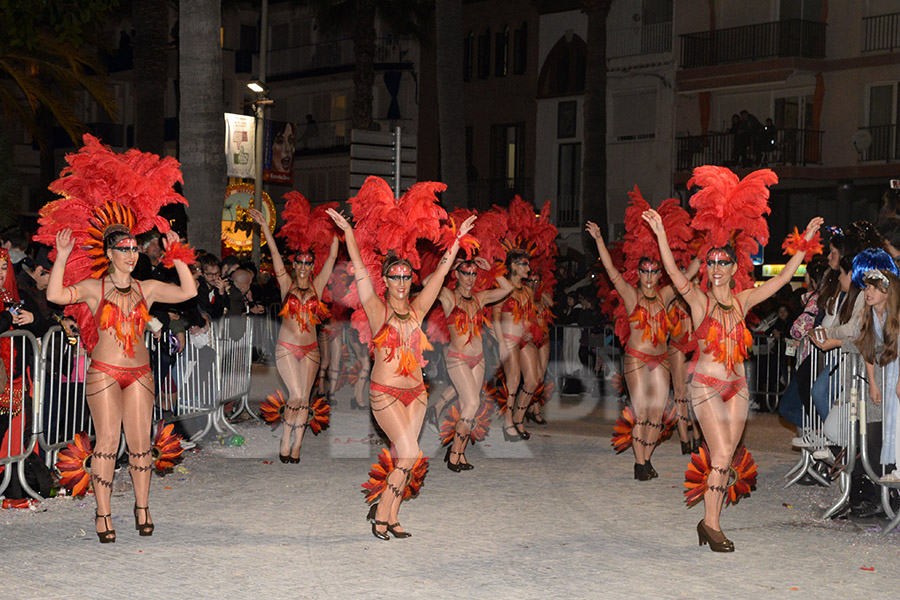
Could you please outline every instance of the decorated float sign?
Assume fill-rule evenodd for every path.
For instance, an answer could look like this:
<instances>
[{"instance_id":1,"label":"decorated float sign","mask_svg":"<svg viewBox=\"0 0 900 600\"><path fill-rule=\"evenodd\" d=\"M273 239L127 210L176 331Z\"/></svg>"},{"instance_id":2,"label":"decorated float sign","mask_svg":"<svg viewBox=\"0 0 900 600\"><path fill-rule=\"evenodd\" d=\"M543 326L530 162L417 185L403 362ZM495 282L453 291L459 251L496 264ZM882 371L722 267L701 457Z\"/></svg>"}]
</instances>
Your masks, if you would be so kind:
<instances>
[{"instance_id":1,"label":"decorated float sign","mask_svg":"<svg viewBox=\"0 0 900 600\"><path fill-rule=\"evenodd\" d=\"M229 185L226 191L222 219L222 241L227 248L240 252L252 250L252 231L253 221L248 212L254 198L254 184L241 183ZM269 195L263 190L262 197L262 205L260 209L263 214L270 231L274 231L276 220L276 211ZM262 245L266 244L264 235L259 243Z\"/></svg>"}]
</instances>

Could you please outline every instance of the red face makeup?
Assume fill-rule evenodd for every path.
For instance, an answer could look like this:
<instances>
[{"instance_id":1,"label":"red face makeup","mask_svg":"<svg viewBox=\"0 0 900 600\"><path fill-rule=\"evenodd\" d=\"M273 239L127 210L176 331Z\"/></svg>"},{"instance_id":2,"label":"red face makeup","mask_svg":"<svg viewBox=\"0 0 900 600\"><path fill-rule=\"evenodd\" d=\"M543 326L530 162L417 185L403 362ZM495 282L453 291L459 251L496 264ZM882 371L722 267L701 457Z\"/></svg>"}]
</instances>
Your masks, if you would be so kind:
<instances>
[{"instance_id":1,"label":"red face makeup","mask_svg":"<svg viewBox=\"0 0 900 600\"><path fill-rule=\"evenodd\" d=\"M138 250L136 239L132 237L122 238L118 243L113 246L113 250L120 252L137 252Z\"/></svg>"}]
</instances>

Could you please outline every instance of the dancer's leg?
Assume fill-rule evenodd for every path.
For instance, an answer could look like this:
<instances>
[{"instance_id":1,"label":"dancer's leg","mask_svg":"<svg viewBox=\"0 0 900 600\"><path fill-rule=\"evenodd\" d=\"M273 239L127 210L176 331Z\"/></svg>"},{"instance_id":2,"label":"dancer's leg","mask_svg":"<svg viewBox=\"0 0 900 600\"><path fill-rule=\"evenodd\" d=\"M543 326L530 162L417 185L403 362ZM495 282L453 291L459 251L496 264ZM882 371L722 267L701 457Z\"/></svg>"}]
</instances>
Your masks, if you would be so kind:
<instances>
[{"instance_id":1,"label":"dancer's leg","mask_svg":"<svg viewBox=\"0 0 900 600\"><path fill-rule=\"evenodd\" d=\"M152 468L151 445L152 414L154 400L152 375L148 374L126 388L122 393L124 401L122 418L129 456L129 463L134 490L135 505L139 507L148 507L150 481ZM148 510L138 511L139 523L153 523Z\"/></svg>"},{"instance_id":2,"label":"dancer's leg","mask_svg":"<svg viewBox=\"0 0 900 600\"><path fill-rule=\"evenodd\" d=\"M333 337L329 337L328 345L328 352L329 356L327 368L327 374L328 384L327 386L329 402L331 402L337 388L341 373L341 368L347 366L341 364L343 345L341 335L337 335Z\"/></svg>"},{"instance_id":3,"label":"dancer's leg","mask_svg":"<svg viewBox=\"0 0 900 600\"><path fill-rule=\"evenodd\" d=\"M624 357L624 376L635 419L635 423L632 429L632 447L636 464L644 464L649 454L650 443L648 439L650 432L649 421L650 403L648 399L650 392L646 375L649 369L643 361L627 353Z\"/></svg>"},{"instance_id":4,"label":"dancer's leg","mask_svg":"<svg viewBox=\"0 0 900 600\"><path fill-rule=\"evenodd\" d=\"M370 398L372 410L376 421L391 441L397 456L395 468L387 477L387 489L383 492L376 511L376 520L391 524L398 523L398 513L403 494L407 486L412 468L418 458L419 450L417 441L424 417L426 405L426 397L424 393L407 407L391 395L383 392L372 392ZM395 528L398 532L403 529Z\"/></svg>"},{"instance_id":5,"label":"dancer's leg","mask_svg":"<svg viewBox=\"0 0 900 600\"><path fill-rule=\"evenodd\" d=\"M450 448L449 462L453 464L461 463L467 463L464 456L465 449L469 439L469 434L475 422L475 418L480 402L480 392L484 374L484 362L479 363L474 369L470 369L466 363L459 359L452 358L447 361L448 371L453 385L459 394L460 402L460 416L457 422Z\"/></svg>"},{"instance_id":6,"label":"dancer's leg","mask_svg":"<svg viewBox=\"0 0 900 600\"><path fill-rule=\"evenodd\" d=\"M521 351L516 341L502 340L499 342L507 344L506 360L503 364L504 372L508 394L507 399L507 412L505 416L505 425L504 429L509 430L514 427L514 420L513 416L515 404L522 373L521 368Z\"/></svg>"},{"instance_id":7,"label":"dancer's leg","mask_svg":"<svg viewBox=\"0 0 900 600\"><path fill-rule=\"evenodd\" d=\"M96 436L93 453L90 462L91 478L94 489L98 515L110 515L110 501L122 423L122 415L123 395L118 384L112 376L90 368L86 374L85 389L86 398L89 406ZM97 519L96 526L97 532L113 528L111 519Z\"/></svg>"},{"instance_id":8,"label":"dancer's leg","mask_svg":"<svg viewBox=\"0 0 900 600\"><path fill-rule=\"evenodd\" d=\"M516 397L513 416L513 424L520 433L526 433L524 429L524 415L526 410L531 403L535 391L539 382L539 361L537 348L531 344L527 344L520 352L520 361L523 384L521 389Z\"/></svg>"},{"instance_id":9,"label":"dancer's leg","mask_svg":"<svg viewBox=\"0 0 900 600\"><path fill-rule=\"evenodd\" d=\"M664 363L645 373L647 380L647 398L648 402L647 413L648 423L646 433L646 441L645 460L649 461L656 446L663 428L664 428L663 417L668 399L670 380L670 374Z\"/></svg>"},{"instance_id":10,"label":"dancer's leg","mask_svg":"<svg viewBox=\"0 0 900 600\"><path fill-rule=\"evenodd\" d=\"M309 397L319 363L318 350L311 350L299 363L289 350L279 345L276 351L276 367L288 390L289 396L285 405L283 423L283 430L280 451L281 456L288 455L295 459L299 457L304 433L307 425L309 413ZM291 442L291 433L295 434L293 444Z\"/></svg>"}]
</instances>

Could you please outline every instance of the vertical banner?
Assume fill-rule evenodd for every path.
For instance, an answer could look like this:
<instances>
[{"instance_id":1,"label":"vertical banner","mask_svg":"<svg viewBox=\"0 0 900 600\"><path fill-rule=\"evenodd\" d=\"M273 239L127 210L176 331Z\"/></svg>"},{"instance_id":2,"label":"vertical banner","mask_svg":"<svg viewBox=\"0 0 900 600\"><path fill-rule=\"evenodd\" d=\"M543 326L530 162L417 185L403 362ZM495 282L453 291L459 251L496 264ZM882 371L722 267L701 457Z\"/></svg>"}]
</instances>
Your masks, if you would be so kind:
<instances>
[{"instance_id":1,"label":"vertical banner","mask_svg":"<svg viewBox=\"0 0 900 600\"><path fill-rule=\"evenodd\" d=\"M255 168L254 161L255 151L255 117L229 113L225 113L226 129L225 151L228 177L254 178Z\"/></svg>"},{"instance_id":2,"label":"vertical banner","mask_svg":"<svg viewBox=\"0 0 900 600\"><path fill-rule=\"evenodd\" d=\"M264 148L263 171L263 181L293 185L293 164L296 124L288 122L266 120L264 124Z\"/></svg>"}]
</instances>

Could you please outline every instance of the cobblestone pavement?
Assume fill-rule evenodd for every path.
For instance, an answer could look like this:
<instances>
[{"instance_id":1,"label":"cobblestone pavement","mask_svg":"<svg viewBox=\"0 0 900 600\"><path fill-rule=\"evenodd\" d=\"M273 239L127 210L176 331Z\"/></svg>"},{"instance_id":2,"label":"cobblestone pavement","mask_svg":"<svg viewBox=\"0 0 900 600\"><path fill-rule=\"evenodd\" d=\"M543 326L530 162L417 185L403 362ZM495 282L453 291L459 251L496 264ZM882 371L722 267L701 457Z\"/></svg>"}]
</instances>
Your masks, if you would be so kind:
<instances>
[{"instance_id":1,"label":"cobblestone pavement","mask_svg":"<svg viewBox=\"0 0 900 600\"><path fill-rule=\"evenodd\" d=\"M425 454L434 457L420 497L404 504L399 517L413 538L383 542L371 536L360 486L381 447L365 411L350 411L347 392L339 394L330 428L317 437L307 434L300 464L281 464L276 457L279 431L249 420L235 425L248 441L241 447L220 446L211 435L172 474L153 478L150 507L157 529L151 538L140 538L132 526L132 497L126 472L119 472L112 506L118 542L100 546L93 531L94 499L57 498L43 502L36 510L0 511L0 546L3 558L0 598L516 598L896 598L900 551L900 532L881 537L874 530L886 521L826 522L819 517L837 497L836 489L796 486L783 490L783 475L798 457L788 448L792 434L771 415L751 415L746 442L759 466L759 484L752 496L723 511L723 527L738 549L734 554L716 554L697 545L696 526L702 507L684 508L682 482L686 464L676 440L663 443L652 459L661 477L649 482L634 481L630 455L616 456L608 443L617 401L568 398L547 405L548 427L531 426L531 441L504 443L496 422L487 440L466 452L476 469L456 475L444 467L436 433L426 427L421 444ZM256 370L252 397L261 400L277 384L272 374Z\"/></svg>"}]
</instances>

